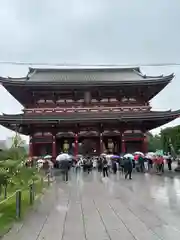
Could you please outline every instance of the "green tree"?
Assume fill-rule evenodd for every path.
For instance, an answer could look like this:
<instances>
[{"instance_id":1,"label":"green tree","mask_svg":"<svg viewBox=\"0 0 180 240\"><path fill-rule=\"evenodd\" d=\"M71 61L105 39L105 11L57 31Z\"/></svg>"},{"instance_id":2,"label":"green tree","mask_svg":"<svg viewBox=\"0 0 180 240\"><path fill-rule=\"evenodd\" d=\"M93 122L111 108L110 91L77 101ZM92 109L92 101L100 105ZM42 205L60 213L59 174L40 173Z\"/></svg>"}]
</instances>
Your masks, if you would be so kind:
<instances>
[{"instance_id":1,"label":"green tree","mask_svg":"<svg viewBox=\"0 0 180 240\"><path fill-rule=\"evenodd\" d=\"M19 185L20 184L28 183L29 179L32 179L35 169L27 169L25 166L25 161L27 157L26 153L26 149L23 147L25 143L17 133L13 136L12 141L12 145L10 149L7 149L1 152L0 153L0 188L3 188L1 187L8 184L9 183L16 185L15 184Z\"/></svg>"},{"instance_id":2,"label":"green tree","mask_svg":"<svg viewBox=\"0 0 180 240\"><path fill-rule=\"evenodd\" d=\"M172 152L172 151L177 154L178 152L179 154L180 148L180 125L173 127L164 129L161 131L161 135L163 146L164 151L168 152Z\"/></svg>"},{"instance_id":3,"label":"green tree","mask_svg":"<svg viewBox=\"0 0 180 240\"><path fill-rule=\"evenodd\" d=\"M162 149L163 147L161 135L155 134L157 135L154 135L150 133L148 133L148 151L150 152L154 152L158 149Z\"/></svg>"},{"instance_id":4,"label":"green tree","mask_svg":"<svg viewBox=\"0 0 180 240\"><path fill-rule=\"evenodd\" d=\"M25 142L17 132L16 132L14 136L12 138L12 146L10 147L14 148L17 148L24 147L25 143Z\"/></svg>"}]
</instances>

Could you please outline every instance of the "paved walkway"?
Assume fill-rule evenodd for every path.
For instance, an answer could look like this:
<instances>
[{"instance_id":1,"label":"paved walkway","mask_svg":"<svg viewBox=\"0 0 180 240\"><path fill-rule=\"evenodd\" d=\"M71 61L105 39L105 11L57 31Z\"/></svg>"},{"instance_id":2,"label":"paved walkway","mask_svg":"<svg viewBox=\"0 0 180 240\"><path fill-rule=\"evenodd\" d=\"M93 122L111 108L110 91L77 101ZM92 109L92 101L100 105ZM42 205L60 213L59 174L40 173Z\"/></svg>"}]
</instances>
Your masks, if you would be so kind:
<instances>
[{"instance_id":1,"label":"paved walkway","mask_svg":"<svg viewBox=\"0 0 180 240\"><path fill-rule=\"evenodd\" d=\"M57 182L47 194L37 210L30 215L22 225L14 227L10 233L3 240L59 240L135 240L152 240L156 239L173 240L180 240L180 180L177 178L169 178L155 175L141 174L137 174L133 175L133 180L126 180L120 175L115 176L111 175L110 178L102 178L96 171L89 175L81 173L77 175L75 173L71 174L71 178L69 183L64 183L57 178Z\"/></svg>"}]
</instances>

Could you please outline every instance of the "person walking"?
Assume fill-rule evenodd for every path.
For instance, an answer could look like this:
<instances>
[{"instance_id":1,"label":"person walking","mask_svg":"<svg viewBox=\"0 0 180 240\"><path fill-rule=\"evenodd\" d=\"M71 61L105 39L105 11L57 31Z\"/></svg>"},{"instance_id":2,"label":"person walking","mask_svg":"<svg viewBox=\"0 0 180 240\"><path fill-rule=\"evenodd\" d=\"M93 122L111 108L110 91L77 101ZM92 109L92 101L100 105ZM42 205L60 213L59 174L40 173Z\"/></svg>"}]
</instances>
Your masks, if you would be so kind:
<instances>
[{"instance_id":1,"label":"person walking","mask_svg":"<svg viewBox=\"0 0 180 240\"><path fill-rule=\"evenodd\" d=\"M140 168L140 172L142 172L143 173L145 168L144 167L144 157L141 155L139 155L138 161Z\"/></svg>"},{"instance_id":2,"label":"person walking","mask_svg":"<svg viewBox=\"0 0 180 240\"><path fill-rule=\"evenodd\" d=\"M133 164L131 158L126 158L124 162L124 168L125 174L125 178L126 180L129 175L129 179L133 179L132 178L131 174L132 175Z\"/></svg>"},{"instance_id":3,"label":"person walking","mask_svg":"<svg viewBox=\"0 0 180 240\"><path fill-rule=\"evenodd\" d=\"M76 172L77 173L80 171L82 163L82 160L78 160L75 166Z\"/></svg>"},{"instance_id":4,"label":"person walking","mask_svg":"<svg viewBox=\"0 0 180 240\"><path fill-rule=\"evenodd\" d=\"M63 178L63 180L67 182L68 180L68 174L70 167L70 162L67 160L63 160L65 161L61 161L59 164L59 166L62 172Z\"/></svg>"},{"instance_id":5,"label":"person walking","mask_svg":"<svg viewBox=\"0 0 180 240\"><path fill-rule=\"evenodd\" d=\"M169 154L166 161L167 161L168 166L168 170L171 171L172 169L172 158L170 154Z\"/></svg>"},{"instance_id":6,"label":"person walking","mask_svg":"<svg viewBox=\"0 0 180 240\"><path fill-rule=\"evenodd\" d=\"M113 160L112 163L112 170L115 175L117 172L117 164L116 160Z\"/></svg>"},{"instance_id":7,"label":"person walking","mask_svg":"<svg viewBox=\"0 0 180 240\"><path fill-rule=\"evenodd\" d=\"M87 169L88 175L91 171L92 173L93 164L92 160L89 158L88 157L87 164Z\"/></svg>"},{"instance_id":8,"label":"person walking","mask_svg":"<svg viewBox=\"0 0 180 240\"><path fill-rule=\"evenodd\" d=\"M157 173L159 173L160 174L164 172L164 158L160 155L158 155L157 160Z\"/></svg>"},{"instance_id":9,"label":"person walking","mask_svg":"<svg viewBox=\"0 0 180 240\"><path fill-rule=\"evenodd\" d=\"M99 157L97 164L98 172L102 172L103 164L102 165L103 160L102 157Z\"/></svg>"},{"instance_id":10,"label":"person walking","mask_svg":"<svg viewBox=\"0 0 180 240\"><path fill-rule=\"evenodd\" d=\"M107 158L104 158L102 163L103 171L103 177L107 177L106 176L108 177L108 163L106 159Z\"/></svg>"}]
</instances>

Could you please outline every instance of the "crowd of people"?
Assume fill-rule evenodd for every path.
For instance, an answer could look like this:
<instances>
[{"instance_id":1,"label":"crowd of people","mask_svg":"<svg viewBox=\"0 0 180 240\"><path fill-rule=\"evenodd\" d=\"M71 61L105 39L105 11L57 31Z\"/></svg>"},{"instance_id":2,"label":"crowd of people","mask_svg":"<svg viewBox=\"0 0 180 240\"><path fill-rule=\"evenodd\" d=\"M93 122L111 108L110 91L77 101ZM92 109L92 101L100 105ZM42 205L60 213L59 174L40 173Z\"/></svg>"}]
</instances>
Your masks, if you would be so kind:
<instances>
[{"instance_id":1,"label":"crowd of people","mask_svg":"<svg viewBox=\"0 0 180 240\"><path fill-rule=\"evenodd\" d=\"M144 155L144 154L139 152L138 154L134 153L135 154L126 154L123 156L119 156L107 154L101 154L100 156L92 157L88 156L84 157L85 156L79 156L78 159L69 159L62 161L56 162L56 166L61 170L63 177L63 181L68 181L68 173L72 166L76 172L81 170L89 174L93 169L97 169L98 172L102 174L103 177L108 177L110 173L116 174L118 170L124 175L125 179L132 179L132 172L135 171L143 173L155 169L156 173L161 174L164 172L164 167L165 163L167 163L169 171L173 170L172 169L172 158L170 155L164 156L156 154L148 154ZM48 158L43 158L45 159L36 161L38 164L38 168L42 168L45 170L46 174L49 173L52 175L52 170L54 166L53 162Z\"/></svg>"},{"instance_id":2,"label":"crowd of people","mask_svg":"<svg viewBox=\"0 0 180 240\"><path fill-rule=\"evenodd\" d=\"M77 161L75 161L73 167L75 167L76 171L78 171L82 168L84 172L90 173L94 167L97 171L102 173L103 177L108 177L110 172L111 173L116 174L118 170L125 175L125 179L130 178L128 179L132 179L132 174L133 170L139 172L143 173L155 169L156 173L161 174L164 172L164 167L165 163L167 163L169 171L173 170L172 169L172 158L169 154L165 157L160 155L153 155L153 156L141 154L135 154L130 156L126 155L125 155L121 157L110 155L102 154L101 156L97 157L82 157Z\"/></svg>"},{"instance_id":3,"label":"crowd of people","mask_svg":"<svg viewBox=\"0 0 180 240\"><path fill-rule=\"evenodd\" d=\"M80 171L81 168L84 172L90 173L93 169L97 169L98 172L102 173L103 177L108 177L110 173L116 174L118 170L125 174L125 178L127 178L129 175L129 179L133 179L131 178L131 174L133 169L133 162L130 158L126 158L122 159L117 157L111 157L111 155L102 155L98 157L90 157L84 158L86 157L79 159L76 163L75 161L73 167L75 167L76 171Z\"/></svg>"}]
</instances>

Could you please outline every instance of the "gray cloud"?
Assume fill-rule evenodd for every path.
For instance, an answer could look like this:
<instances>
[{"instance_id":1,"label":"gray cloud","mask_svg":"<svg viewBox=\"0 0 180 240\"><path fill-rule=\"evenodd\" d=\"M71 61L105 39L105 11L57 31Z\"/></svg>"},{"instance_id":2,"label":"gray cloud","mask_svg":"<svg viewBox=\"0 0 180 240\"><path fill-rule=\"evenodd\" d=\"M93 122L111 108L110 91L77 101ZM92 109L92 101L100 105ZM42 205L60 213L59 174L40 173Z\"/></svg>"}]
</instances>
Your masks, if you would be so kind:
<instances>
[{"instance_id":1,"label":"gray cloud","mask_svg":"<svg viewBox=\"0 0 180 240\"><path fill-rule=\"evenodd\" d=\"M180 0L174 0L115 0L46 0L1 0L0 13L0 61L7 61L44 62L57 63L61 63L102 64L136 64L164 62L180 62L180 34L179 27L180 17L179 13L180 9ZM174 68L177 75L175 80L171 85L152 101L153 107L166 108L179 108L175 95L177 91L178 77L180 74L179 68ZM25 73L25 68L13 67L2 65L0 67L0 75L20 75ZM14 109L15 102L11 100L11 104L7 106L8 112ZM152 73L158 71L154 68L149 71ZM6 92L2 90L5 97L9 98ZM163 72L172 70L163 68ZM2 106L1 111L5 109ZM19 109L18 103L16 108Z\"/></svg>"}]
</instances>

